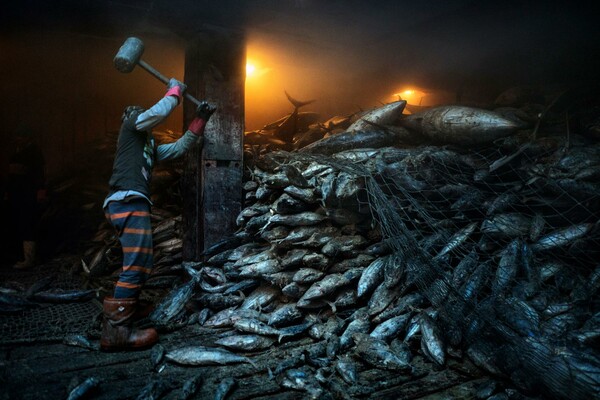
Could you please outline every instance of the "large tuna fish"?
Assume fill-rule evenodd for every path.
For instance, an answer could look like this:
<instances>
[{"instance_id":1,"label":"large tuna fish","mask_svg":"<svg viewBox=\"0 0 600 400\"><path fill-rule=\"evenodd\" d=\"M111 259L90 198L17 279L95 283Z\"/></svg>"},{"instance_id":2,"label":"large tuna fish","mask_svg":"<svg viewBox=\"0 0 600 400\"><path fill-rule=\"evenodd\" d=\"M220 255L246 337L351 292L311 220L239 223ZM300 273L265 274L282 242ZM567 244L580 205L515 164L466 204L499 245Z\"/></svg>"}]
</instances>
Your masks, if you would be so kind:
<instances>
[{"instance_id":1,"label":"large tuna fish","mask_svg":"<svg viewBox=\"0 0 600 400\"><path fill-rule=\"evenodd\" d=\"M474 145L490 143L499 138L508 136L523 128L521 124L503 117L497 113L483 109L461 106L437 106L429 110L407 116L400 121L401 125L409 129L420 133L436 142L446 144Z\"/></svg>"},{"instance_id":2,"label":"large tuna fish","mask_svg":"<svg viewBox=\"0 0 600 400\"><path fill-rule=\"evenodd\" d=\"M409 132L398 126L398 131L387 130L383 129L360 131L348 131L324 138L304 147L297 151L302 152L329 155L343 151L364 148L381 148L395 145L410 136Z\"/></svg>"},{"instance_id":3,"label":"large tuna fish","mask_svg":"<svg viewBox=\"0 0 600 400\"><path fill-rule=\"evenodd\" d=\"M356 121L349 126L347 130L349 132L374 130L374 126L372 123L379 125L385 125L392 124L398 120L402 114L407 102L404 100L393 102L367 112Z\"/></svg>"}]
</instances>

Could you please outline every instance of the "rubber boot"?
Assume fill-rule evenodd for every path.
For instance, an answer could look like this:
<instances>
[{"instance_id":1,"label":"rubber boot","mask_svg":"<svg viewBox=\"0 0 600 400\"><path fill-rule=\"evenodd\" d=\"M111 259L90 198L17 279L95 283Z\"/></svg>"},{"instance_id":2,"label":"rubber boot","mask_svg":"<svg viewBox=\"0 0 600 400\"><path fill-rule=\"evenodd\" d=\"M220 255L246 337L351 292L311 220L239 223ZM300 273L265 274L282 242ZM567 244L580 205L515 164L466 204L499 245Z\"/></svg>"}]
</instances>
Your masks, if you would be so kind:
<instances>
[{"instance_id":1,"label":"rubber boot","mask_svg":"<svg viewBox=\"0 0 600 400\"><path fill-rule=\"evenodd\" d=\"M150 347L158 341L158 332L153 328L139 329L132 327L133 319L137 304L137 299L133 298L126 298L118 299L106 297L103 303L103 311L104 317L100 345L101 351L116 351L139 350Z\"/></svg>"},{"instance_id":2,"label":"rubber boot","mask_svg":"<svg viewBox=\"0 0 600 400\"><path fill-rule=\"evenodd\" d=\"M23 241L23 246L24 260L16 263L12 268L19 269L26 269L35 266L36 250L36 242L32 241Z\"/></svg>"}]
</instances>

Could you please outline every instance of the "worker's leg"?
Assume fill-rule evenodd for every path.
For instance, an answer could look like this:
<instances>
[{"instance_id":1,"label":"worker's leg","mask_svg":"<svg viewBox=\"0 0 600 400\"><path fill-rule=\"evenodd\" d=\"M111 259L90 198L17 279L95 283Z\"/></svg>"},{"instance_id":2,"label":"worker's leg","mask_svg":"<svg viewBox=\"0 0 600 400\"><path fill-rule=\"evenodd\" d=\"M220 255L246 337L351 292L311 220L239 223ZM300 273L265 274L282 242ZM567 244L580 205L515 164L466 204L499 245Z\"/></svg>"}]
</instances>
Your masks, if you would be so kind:
<instances>
[{"instance_id":1,"label":"worker's leg","mask_svg":"<svg viewBox=\"0 0 600 400\"><path fill-rule=\"evenodd\" d=\"M154 328L142 329L134 328L132 324L135 317L139 292L152 267L152 242L149 212L149 205L144 199L137 199L129 202L111 202L108 206L108 217L117 230L123 250L123 269L115 288L114 297L108 297L104 299L104 319L101 340L101 349L105 351L129 350L144 348L151 346L158 341L158 334Z\"/></svg>"},{"instance_id":2,"label":"worker's leg","mask_svg":"<svg viewBox=\"0 0 600 400\"><path fill-rule=\"evenodd\" d=\"M136 199L128 202L110 202L108 208L110 221L118 232L123 254L123 269L115 288L114 298L137 298L143 284L149 276L153 263L153 251L149 204L144 199Z\"/></svg>"}]
</instances>

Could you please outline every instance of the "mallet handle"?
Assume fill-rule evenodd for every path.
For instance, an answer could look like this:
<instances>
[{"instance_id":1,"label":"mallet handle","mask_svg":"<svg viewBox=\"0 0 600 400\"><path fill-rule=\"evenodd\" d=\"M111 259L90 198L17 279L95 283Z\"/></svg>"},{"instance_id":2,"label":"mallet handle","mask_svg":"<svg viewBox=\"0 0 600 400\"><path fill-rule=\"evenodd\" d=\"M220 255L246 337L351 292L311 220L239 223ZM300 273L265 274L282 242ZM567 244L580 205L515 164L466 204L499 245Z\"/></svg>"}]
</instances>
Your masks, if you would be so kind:
<instances>
[{"instance_id":1,"label":"mallet handle","mask_svg":"<svg viewBox=\"0 0 600 400\"><path fill-rule=\"evenodd\" d=\"M169 83L169 79L163 75L157 70L144 61L139 59L138 65L154 76L166 85ZM202 103L186 91L184 97L191 101L198 106Z\"/></svg>"}]
</instances>

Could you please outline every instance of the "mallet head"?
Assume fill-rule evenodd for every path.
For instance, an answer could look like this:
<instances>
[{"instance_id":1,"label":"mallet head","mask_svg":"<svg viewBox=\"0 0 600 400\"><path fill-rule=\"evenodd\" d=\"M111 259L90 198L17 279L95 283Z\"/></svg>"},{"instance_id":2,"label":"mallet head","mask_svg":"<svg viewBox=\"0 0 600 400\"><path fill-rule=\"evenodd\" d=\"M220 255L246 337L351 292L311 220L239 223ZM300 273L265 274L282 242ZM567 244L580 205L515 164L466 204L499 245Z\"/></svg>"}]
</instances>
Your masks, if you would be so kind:
<instances>
[{"instance_id":1,"label":"mallet head","mask_svg":"<svg viewBox=\"0 0 600 400\"><path fill-rule=\"evenodd\" d=\"M124 73L128 73L132 71L141 58L144 50L144 44L139 38L133 37L129 37L120 48L113 61L117 70Z\"/></svg>"}]
</instances>

